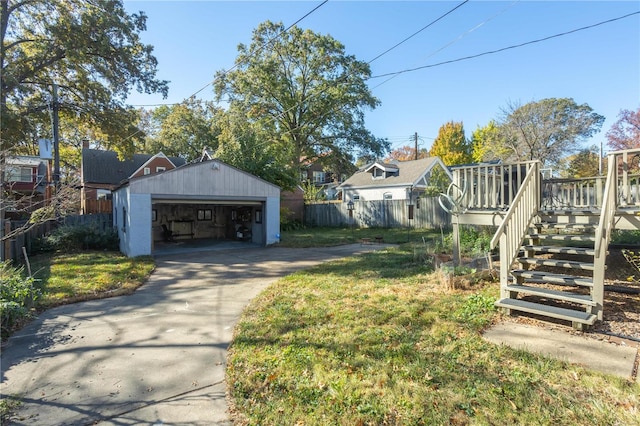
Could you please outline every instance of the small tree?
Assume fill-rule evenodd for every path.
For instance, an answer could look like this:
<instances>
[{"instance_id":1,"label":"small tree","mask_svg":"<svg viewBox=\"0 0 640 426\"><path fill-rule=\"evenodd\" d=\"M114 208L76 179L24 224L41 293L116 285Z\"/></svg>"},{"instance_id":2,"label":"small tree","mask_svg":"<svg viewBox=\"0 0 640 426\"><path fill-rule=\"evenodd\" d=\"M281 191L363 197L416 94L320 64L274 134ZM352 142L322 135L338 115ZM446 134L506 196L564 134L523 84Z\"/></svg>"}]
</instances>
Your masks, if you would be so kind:
<instances>
[{"instance_id":1,"label":"small tree","mask_svg":"<svg viewBox=\"0 0 640 426\"><path fill-rule=\"evenodd\" d=\"M626 110L619 111L618 119L606 134L609 146L615 150L623 150L627 149L640 148L640 106L636 111Z\"/></svg>"},{"instance_id":2,"label":"small tree","mask_svg":"<svg viewBox=\"0 0 640 426\"><path fill-rule=\"evenodd\" d=\"M440 127L438 136L436 138L430 151L430 156L436 156L440 158L446 166L465 164L472 162L472 146L466 138L464 132L463 123L451 121Z\"/></svg>"}]
</instances>

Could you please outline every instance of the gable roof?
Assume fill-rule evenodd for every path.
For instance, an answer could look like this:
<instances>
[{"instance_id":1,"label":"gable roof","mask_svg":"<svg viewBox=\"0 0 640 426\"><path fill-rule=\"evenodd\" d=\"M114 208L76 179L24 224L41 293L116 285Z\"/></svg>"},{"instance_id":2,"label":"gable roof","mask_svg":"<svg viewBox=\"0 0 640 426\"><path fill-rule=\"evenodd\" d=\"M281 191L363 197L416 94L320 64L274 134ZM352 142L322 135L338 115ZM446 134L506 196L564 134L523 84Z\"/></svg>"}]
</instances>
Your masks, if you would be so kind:
<instances>
[{"instance_id":1,"label":"gable roof","mask_svg":"<svg viewBox=\"0 0 640 426\"><path fill-rule=\"evenodd\" d=\"M410 186L415 185L429 172L438 164L450 177L450 173L441 161L439 157L429 157L423 159L391 163L375 163L361 169L342 183L339 187L344 189L348 188L367 187L402 186ZM397 171L397 174L381 178L373 179L371 171L376 168L386 171Z\"/></svg>"},{"instance_id":2,"label":"gable roof","mask_svg":"<svg viewBox=\"0 0 640 426\"><path fill-rule=\"evenodd\" d=\"M131 177L144 170L142 169L152 163L155 159L163 159L167 161L175 168L177 166L170 159L161 152L157 153L151 157L141 165L130 175L127 177Z\"/></svg>"},{"instance_id":3,"label":"gable roof","mask_svg":"<svg viewBox=\"0 0 640 426\"><path fill-rule=\"evenodd\" d=\"M83 182L110 184L115 185L128 178L144 164L150 160L153 156L149 154L134 154L131 158L120 161L117 152L85 148L82 151L82 178ZM177 168L187 163L184 159L177 157L167 157Z\"/></svg>"}]
</instances>

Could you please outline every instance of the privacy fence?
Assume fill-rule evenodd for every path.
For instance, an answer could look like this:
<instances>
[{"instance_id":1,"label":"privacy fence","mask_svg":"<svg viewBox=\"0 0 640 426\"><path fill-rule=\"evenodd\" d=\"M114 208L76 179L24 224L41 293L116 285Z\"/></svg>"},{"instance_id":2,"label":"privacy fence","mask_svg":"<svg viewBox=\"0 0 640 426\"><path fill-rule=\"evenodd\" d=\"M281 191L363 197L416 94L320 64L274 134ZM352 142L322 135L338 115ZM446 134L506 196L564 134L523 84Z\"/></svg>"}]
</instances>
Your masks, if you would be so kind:
<instances>
[{"instance_id":1,"label":"privacy fence","mask_svg":"<svg viewBox=\"0 0 640 426\"><path fill-rule=\"evenodd\" d=\"M411 206L407 200L390 200L354 201L353 217L350 217L347 203L340 201L333 201L305 204L305 224L309 226L319 226L336 227L343 226L366 227L383 227L387 228L400 227L426 228L431 229L451 226L451 216L440 205L436 196L417 200Z\"/></svg>"},{"instance_id":2,"label":"privacy fence","mask_svg":"<svg viewBox=\"0 0 640 426\"><path fill-rule=\"evenodd\" d=\"M37 245L36 241L40 238L50 233L60 226L67 225L71 226L80 225L90 225L102 230L110 229L113 226L112 221L112 214L108 213L100 213L102 214L80 215L72 215L59 218L57 221L49 221L30 227L28 221L16 221L6 220L3 225L4 227L4 235L10 236L3 241L5 260L22 260L23 256L22 247L25 247L27 253L31 254ZM24 232L20 232L21 229L29 229Z\"/></svg>"}]
</instances>

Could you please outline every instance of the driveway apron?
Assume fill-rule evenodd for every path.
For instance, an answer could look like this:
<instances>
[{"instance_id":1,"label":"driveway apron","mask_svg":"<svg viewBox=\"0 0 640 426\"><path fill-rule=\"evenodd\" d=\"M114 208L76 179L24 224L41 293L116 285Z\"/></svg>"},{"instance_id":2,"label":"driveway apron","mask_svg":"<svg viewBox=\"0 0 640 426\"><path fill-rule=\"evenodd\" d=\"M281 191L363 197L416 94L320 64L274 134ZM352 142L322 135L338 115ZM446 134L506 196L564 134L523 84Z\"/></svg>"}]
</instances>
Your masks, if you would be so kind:
<instances>
[{"instance_id":1,"label":"driveway apron","mask_svg":"<svg viewBox=\"0 0 640 426\"><path fill-rule=\"evenodd\" d=\"M385 247L385 245L355 245L307 249L259 248L175 254L157 259L157 267L146 284L132 295L78 303L49 310L14 336L4 345L0 359L2 397L15 396L22 402L11 424L20 425L199 425L230 424L225 397L225 373L227 349L232 339L233 329L247 303L272 282L295 271L327 261Z\"/></svg>"}]
</instances>

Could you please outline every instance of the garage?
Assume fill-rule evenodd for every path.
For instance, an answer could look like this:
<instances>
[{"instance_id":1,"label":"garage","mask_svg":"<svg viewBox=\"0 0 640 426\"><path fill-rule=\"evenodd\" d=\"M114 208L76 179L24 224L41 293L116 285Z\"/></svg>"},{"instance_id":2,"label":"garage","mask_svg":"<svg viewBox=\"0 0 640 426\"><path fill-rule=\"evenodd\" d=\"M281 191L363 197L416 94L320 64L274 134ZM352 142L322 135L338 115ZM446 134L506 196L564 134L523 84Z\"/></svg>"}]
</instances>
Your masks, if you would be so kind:
<instances>
[{"instance_id":1,"label":"garage","mask_svg":"<svg viewBox=\"0 0 640 426\"><path fill-rule=\"evenodd\" d=\"M120 238L120 250L128 256L151 255L156 247L178 242L235 240L265 246L278 242L280 229L280 187L247 173L218 160L194 163L160 173L132 178L124 182L113 193L113 213L114 223Z\"/></svg>"}]
</instances>

